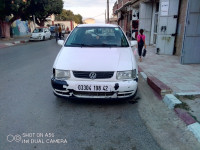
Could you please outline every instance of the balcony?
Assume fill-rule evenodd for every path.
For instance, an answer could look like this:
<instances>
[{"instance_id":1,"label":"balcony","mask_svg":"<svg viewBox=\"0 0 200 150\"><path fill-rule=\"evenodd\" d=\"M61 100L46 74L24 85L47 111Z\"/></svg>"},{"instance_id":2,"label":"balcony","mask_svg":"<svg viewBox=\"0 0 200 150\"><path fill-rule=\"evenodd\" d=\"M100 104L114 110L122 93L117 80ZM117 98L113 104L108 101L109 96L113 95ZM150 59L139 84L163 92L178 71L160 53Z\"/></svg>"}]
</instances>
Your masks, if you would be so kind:
<instances>
[{"instance_id":1,"label":"balcony","mask_svg":"<svg viewBox=\"0 0 200 150\"><path fill-rule=\"evenodd\" d=\"M113 7L113 14L115 14L118 8L118 4L116 2Z\"/></svg>"},{"instance_id":2,"label":"balcony","mask_svg":"<svg viewBox=\"0 0 200 150\"><path fill-rule=\"evenodd\" d=\"M115 13L120 10L124 7L130 5L131 4L133 0L118 0L118 5L116 2L115 5L113 7L113 13ZM135 1L136 0L134 0L134 1Z\"/></svg>"}]
</instances>

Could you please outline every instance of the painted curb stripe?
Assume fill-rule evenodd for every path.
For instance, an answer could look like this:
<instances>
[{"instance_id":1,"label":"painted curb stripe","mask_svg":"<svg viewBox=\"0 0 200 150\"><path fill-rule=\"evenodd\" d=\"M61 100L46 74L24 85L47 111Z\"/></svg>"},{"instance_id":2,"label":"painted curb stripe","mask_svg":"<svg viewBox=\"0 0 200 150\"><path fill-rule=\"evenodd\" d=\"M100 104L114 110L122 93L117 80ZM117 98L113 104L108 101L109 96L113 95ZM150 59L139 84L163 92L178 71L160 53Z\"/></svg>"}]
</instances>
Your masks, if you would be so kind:
<instances>
[{"instance_id":1,"label":"painted curb stripe","mask_svg":"<svg viewBox=\"0 0 200 150\"><path fill-rule=\"evenodd\" d=\"M186 110L178 108L175 108L174 110L180 119L184 121L186 124L187 125L189 125L195 123L196 121Z\"/></svg>"},{"instance_id":2,"label":"painted curb stripe","mask_svg":"<svg viewBox=\"0 0 200 150\"><path fill-rule=\"evenodd\" d=\"M188 128L192 133L193 131L193 133L200 143L200 124L196 122L197 123L194 123L188 126Z\"/></svg>"}]
</instances>

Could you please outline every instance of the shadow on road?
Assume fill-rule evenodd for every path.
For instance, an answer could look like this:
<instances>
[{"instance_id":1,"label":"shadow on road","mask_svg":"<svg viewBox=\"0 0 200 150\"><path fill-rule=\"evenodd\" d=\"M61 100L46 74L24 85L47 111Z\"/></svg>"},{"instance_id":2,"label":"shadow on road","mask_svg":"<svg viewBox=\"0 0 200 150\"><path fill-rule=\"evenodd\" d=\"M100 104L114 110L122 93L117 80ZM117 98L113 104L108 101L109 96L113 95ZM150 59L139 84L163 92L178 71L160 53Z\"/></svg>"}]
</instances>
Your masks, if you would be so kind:
<instances>
[{"instance_id":1,"label":"shadow on road","mask_svg":"<svg viewBox=\"0 0 200 150\"><path fill-rule=\"evenodd\" d=\"M107 106L112 105L112 106L115 105L121 105L134 104L138 103L138 101L140 98L137 93L137 96L133 99L128 98L120 99L85 99L71 98L67 98L57 97L56 99L59 105L66 105L64 104L68 105L69 103L73 105L101 105Z\"/></svg>"}]
</instances>

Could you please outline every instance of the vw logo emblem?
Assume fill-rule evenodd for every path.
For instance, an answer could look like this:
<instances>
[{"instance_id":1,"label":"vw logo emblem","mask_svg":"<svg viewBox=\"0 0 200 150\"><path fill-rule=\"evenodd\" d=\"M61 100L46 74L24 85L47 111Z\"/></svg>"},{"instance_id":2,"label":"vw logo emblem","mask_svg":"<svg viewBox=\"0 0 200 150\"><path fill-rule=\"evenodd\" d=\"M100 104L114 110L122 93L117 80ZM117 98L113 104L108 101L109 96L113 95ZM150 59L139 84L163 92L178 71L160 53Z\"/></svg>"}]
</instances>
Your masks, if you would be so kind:
<instances>
[{"instance_id":1,"label":"vw logo emblem","mask_svg":"<svg viewBox=\"0 0 200 150\"><path fill-rule=\"evenodd\" d=\"M89 75L89 76L91 79L95 79L96 77L96 73L95 72L91 72Z\"/></svg>"}]
</instances>

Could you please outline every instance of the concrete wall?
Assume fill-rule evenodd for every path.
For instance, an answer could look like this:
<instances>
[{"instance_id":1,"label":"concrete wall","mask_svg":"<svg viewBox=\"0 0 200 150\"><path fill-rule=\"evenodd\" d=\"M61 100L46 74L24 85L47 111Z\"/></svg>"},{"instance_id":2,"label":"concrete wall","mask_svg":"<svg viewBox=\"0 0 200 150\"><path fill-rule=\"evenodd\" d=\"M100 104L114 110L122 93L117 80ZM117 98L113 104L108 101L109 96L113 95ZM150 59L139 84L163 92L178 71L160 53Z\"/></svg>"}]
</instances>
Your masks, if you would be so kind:
<instances>
[{"instance_id":1,"label":"concrete wall","mask_svg":"<svg viewBox=\"0 0 200 150\"><path fill-rule=\"evenodd\" d=\"M11 26L12 28L13 37L14 36L25 36L30 34L31 30L28 24L28 21L22 21L19 19L15 21L14 21Z\"/></svg>"},{"instance_id":2,"label":"concrete wall","mask_svg":"<svg viewBox=\"0 0 200 150\"><path fill-rule=\"evenodd\" d=\"M65 29L67 29L68 26L69 30L69 31L73 30L75 26L75 22L73 21L54 21L54 24L64 24L65 25Z\"/></svg>"},{"instance_id":3,"label":"concrete wall","mask_svg":"<svg viewBox=\"0 0 200 150\"><path fill-rule=\"evenodd\" d=\"M152 18L152 13L153 13L152 11L153 7L152 3L140 3L139 14L139 29L144 29L144 34L146 37L145 41L146 45L149 45L150 43L151 34Z\"/></svg>"},{"instance_id":4,"label":"concrete wall","mask_svg":"<svg viewBox=\"0 0 200 150\"><path fill-rule=\"evenodd\" d=\"M188 0L180 0L180 6L179 15L177 29L176 43L175 44L176 50L176 54L174 55L180 56L181 54L183 39L184 39L185 25L187 10L187 6Z\"/></svg>"},{"instance_id":5,"label":"concrete wall","mask_svg":"<svg viewBox=\"0 0 200 150\"><path fill-rule=\"evenodd\" d=\"M84 19L83 22L85 24L94 24L95 22L95 20L91 18L87 18L89 19Z\"/></svg>"}]
</instances>

